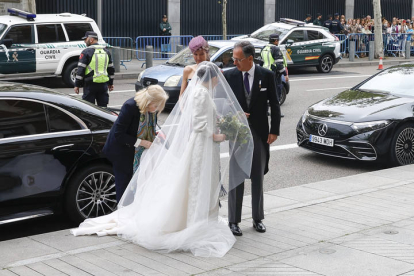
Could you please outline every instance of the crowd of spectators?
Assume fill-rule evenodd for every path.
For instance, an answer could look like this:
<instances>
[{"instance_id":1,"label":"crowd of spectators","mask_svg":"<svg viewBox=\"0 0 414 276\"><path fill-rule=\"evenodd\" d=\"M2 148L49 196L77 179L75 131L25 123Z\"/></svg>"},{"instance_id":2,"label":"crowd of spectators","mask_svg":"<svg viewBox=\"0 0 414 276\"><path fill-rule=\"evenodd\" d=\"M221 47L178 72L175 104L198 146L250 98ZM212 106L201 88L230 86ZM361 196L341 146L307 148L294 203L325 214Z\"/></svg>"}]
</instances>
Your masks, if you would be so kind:
<instances>
[{"instance_id":1,"label":"crowd of spectators","mask_svg":"<svg viewBox=\"0 0 414 276\"><path fill-rule=\"evenodd\" d=\"M344 14L335 18L340 21L339 28L339 32L331 28L333 20L329 20L333 16L329 15L327 19L323 20L320 14L318 12L316 20L312 21L314 25L321 25L320 22L324 22L323 26L330 28L331 33L337 35L341 40L352 41L356 41L357 52L360 52L360 56L364 57L367 51L368 44L371 39L372 41L375 27L375 23L370 15L364 16L360 18L346 19ZM406 46L414 47L414 29L414 16L410 19L402 19L395 17L390 20L382 18L381 28L383 36L385 54L394 55L405 56L405 50ZM310 15L308 13L305 23L311 21Z\"/></svg>"}]
</instances>

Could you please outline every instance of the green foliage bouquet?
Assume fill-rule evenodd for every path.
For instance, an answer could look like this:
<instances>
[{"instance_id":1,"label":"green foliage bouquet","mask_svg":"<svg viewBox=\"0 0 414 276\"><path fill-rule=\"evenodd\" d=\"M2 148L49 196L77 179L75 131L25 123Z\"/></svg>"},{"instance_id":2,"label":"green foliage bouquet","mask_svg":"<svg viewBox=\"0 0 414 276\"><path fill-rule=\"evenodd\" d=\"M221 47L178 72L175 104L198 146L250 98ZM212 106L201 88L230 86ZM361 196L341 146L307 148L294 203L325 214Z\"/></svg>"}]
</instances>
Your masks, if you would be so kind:
<instances>
[{"instance_id":1,"label":"green foliage bouquet","mask_svg":"<svg viewBox=\"0 0 414 276\"><path fill-rule=\"evenodd\" d=\"M241 123L238 114L232 115L233 114L229 114L219 118L218 121L217 125L220 130L220 133L226 135L226 140L234 141L242 145L247 143L249 138L251 134L249 129L246 125Z\"/></svg>"}]
</instances>

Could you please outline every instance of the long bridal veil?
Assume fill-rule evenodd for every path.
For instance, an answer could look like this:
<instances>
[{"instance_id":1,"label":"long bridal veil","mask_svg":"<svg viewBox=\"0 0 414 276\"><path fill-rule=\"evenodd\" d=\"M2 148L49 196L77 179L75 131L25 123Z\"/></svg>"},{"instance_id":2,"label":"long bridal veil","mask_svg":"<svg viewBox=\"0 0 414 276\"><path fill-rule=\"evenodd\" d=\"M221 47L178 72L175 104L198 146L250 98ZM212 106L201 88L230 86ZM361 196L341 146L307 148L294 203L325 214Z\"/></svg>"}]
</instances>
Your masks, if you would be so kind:
<instances>
[{"instance_id":1,"label":"long bridal veil","mask_svg":"<svg viewBox=\"0 0 414 276\"><path fill-rule=\"evenodd\" d=\"M149 150L142 156L140 167L134 175L118 205L118 210L106 216L85 220L78 229L70 230L75 235L96 234L100 235L113 234L152 250L167 252L178 250L191 251L194 255L222 257L231 247L236 240L223 219L218 216L218 202L221 183L225 183L230 191L250 176L253 147L253 142L246 118L235 96L218 67L210 62L203 62L199 66L184 94L171 112ZM220 134L226 135L226 141L219 144Z\"/></svg>"}]
</instances>

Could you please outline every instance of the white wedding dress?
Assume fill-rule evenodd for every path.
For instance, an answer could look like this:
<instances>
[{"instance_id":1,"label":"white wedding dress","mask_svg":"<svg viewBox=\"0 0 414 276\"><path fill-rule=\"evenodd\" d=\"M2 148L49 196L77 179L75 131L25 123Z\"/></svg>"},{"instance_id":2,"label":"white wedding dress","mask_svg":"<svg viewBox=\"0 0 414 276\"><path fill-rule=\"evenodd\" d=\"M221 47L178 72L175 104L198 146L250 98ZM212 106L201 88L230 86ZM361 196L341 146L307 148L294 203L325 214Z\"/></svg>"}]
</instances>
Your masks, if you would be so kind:
<instances>
[{"instance_id":1,"label":"white wedding dress","mask_svg":"<svg viewBox=\"0 0 414 276\"><path fill-rule=\"evenodd\" d=\"M219 144L213 141L213 133L217 132L217 121L218 115L213 92L216 84L200 79L190 85L186 92L185 96L171 113L162 129L167 139L157 137L150 149L143 155L141 164L130 183L118 206L118 210L108 215L86 220L76 229L71 230L72 235L116 235L151 250L166 252L181 250L190 251L196 256L211 257L222 257L228 252L236 241L225 220L218 216L220 184L219 174L220 154ZM209 70L216 70L214 66L210 65Z\"/></svg>"}]
</instances>

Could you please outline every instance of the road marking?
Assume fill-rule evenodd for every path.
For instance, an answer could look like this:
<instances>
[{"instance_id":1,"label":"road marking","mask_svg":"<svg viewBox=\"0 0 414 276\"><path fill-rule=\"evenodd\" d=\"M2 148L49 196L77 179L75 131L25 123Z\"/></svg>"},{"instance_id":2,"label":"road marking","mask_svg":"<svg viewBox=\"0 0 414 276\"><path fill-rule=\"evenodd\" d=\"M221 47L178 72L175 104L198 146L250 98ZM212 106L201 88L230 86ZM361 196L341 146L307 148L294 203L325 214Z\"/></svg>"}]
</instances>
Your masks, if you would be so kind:
<instances>
[{"instance_id":1,"label":"road marking","mask_svg":"<svg viewBox=\"0 0 414 276\"><path fill-rule=\"evenodd\" d=\"M356 76L349 76L333 77L315 78L296 79L289 79L289 82L302 81L311 81L322 80L337 79L354 78L364 78L372 76L373 75L358 75Z\"/></svg>"},{"instance_id":2,"label":"road marking","mask_svg":"<svg viewBox=\"0 0 414 276\"><path fill-rule=\"evenodd\" d=\"M328 90L343 89L348 89L351 87L339 87L335 88L328 88L318 89L314 89L306 90L307 92L314 91L319 91Z\"/></svg>"},{"instance_id":3,"label":"road marking","mask_svg":"<svg viewBox=\"0 0 414 276\"><path fill-rule=\"evenodd\" d=\"M284 150L289 149L298 148L298 146L295 142L294 144L290 144L275 146L270 147L270 151ZM229 157L229 153L227 152L225 153L221 153L220 156L221 160L223 158L227 158Z\"/></svg>"},{"instance_id":4,"label":"road marking","mask_svg":"<svg viewBox=\"0 0 414 276\"><path fill-rule=\"evenodd\" d=\"M121 90L119 91L110 91L109 94L118 93L134 92L137 92L134 90ZM83 93L75 94L77 93L73 93L68 95L76 96L79 95L79 96L83 95Z\"/></svg>"}]
</instances>

